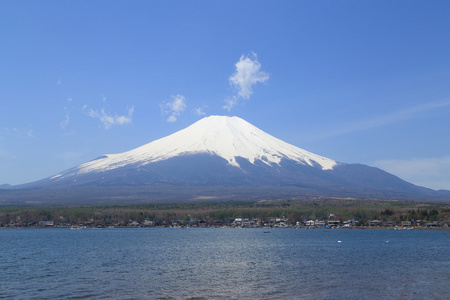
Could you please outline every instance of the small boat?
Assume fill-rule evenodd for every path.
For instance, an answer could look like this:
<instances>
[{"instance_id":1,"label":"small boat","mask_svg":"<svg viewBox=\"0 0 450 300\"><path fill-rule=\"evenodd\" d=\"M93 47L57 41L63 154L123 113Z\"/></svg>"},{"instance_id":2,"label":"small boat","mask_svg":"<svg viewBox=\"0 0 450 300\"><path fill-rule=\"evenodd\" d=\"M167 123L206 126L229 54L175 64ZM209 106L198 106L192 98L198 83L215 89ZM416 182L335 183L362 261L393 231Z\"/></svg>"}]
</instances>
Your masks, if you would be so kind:
<instances>
[{"instance_id":1,"label":"small boat","mask_svg":"<svg viewBox=\"0 0 450 300\"><path fill-rule=\"evenodd\" d=\"M270 233L270 231L264 231L264 233Z\"/></svg>"}]
</instances>

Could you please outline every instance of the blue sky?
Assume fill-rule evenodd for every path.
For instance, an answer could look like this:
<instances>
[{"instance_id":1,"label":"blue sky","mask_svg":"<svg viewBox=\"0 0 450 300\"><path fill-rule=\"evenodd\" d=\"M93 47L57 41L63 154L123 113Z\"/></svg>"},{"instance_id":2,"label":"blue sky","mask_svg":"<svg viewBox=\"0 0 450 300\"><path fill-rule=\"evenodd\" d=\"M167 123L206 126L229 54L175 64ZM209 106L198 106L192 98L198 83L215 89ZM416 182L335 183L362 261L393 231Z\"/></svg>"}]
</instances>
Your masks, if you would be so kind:
<instances>
[{"instance_id":1,"label":"blue sky","mask_svg":"<svg viewBox=\"0 0 450 300\"><path fill-rule=\"evenodd\" d=\"M0 7L0 183L18 184L38 180L92 159L103 154L127 151L177 131L208 115L234 115L285 141L314 153L347 163L360 163L380 167L413 183L436 189L450 189L450 12L450 1L358 1L1 1Z\"/></svg>"}]
</instances>

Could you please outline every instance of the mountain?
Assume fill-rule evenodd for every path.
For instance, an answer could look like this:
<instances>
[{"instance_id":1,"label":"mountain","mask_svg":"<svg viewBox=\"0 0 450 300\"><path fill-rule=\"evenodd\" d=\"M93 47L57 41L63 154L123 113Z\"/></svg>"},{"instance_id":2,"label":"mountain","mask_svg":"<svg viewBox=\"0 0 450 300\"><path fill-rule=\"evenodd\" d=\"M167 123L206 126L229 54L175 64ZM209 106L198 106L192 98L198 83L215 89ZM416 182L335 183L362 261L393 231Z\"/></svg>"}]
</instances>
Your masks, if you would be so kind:
<instances>
[{"instance_id":1,"label":"mountain","mask_svg":"<svg viewBox=\"0 0 450 300\"><path fill-rule=\"evenodd\" d=\"M204 199L283 199L321 197L343 197L423 200L429 197L450 197L450 192L433 190L417 186L379 169L359 164L344 164L312 153L287 143L268 134L242 119L237 117L209 116L186 128L168 136L124 153L103 155L95 159L45 179L0 192L0 201L13 198L17 201L54 202L101 202L124 201L174 201Z\"/></svg>"},{"instance_id":2,"label":"mountain","mask_svg":"<svg viewBox=\"0 0 450 300\"><path fill-rule=\"evenodd\" d=\"M241 169L237 159L241 158L253 164L258 161L270 166L279 165L282 159L290 160L304 165L317 166L324 170L330 170L338 163L334 161L314 154L284 142L266 133L240 118L234 117L211 116L203 119L186 128L166 137L127 152L119 154L104 155L92 161L56 175L49 179L57 181L66 178L74 177L84 174L105 172L126 167L138 168L154 163L169 160L175 157L202 154L219 157L227 161L228 165Z\"/></svg>"}]
</instances>

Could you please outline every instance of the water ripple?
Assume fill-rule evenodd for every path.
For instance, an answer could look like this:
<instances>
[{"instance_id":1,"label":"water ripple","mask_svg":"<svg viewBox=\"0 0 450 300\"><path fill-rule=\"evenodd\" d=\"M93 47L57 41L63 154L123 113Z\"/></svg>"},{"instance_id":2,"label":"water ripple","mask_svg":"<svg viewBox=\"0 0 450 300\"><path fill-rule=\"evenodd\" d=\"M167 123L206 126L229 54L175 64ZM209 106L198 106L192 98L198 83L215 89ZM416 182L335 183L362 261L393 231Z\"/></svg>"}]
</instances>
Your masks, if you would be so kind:
<instances>
[{"instance_id":1,"label":"water ripple","mask_svg":"<svg viewBox=\"0 0 450 300\"><path fill-rule=\"evenodd\" d=\"M450 255L448 249L450 242L450 232L437 232L373 230L334 230L329 232L287 229L274 230L268 235L257 229L194 229L190 230L142 229L83 230L79 231L49 229L45 230L0 230L1 243L0 248L0 298L13 299L241 299L370 299L378 298L417 299L450 299L450 292L447 287L447 281L450 276Z\"/></svg>"}]
</instances>

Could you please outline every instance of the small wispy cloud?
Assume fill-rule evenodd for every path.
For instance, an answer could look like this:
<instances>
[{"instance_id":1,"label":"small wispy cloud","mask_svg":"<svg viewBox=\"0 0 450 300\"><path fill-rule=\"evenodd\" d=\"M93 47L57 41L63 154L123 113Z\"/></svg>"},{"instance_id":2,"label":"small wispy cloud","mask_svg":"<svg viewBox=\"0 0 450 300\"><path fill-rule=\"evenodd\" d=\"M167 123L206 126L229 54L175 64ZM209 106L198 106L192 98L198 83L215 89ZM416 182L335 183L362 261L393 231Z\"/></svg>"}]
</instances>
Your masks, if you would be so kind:
<instances>
[{"instance_id":1,"label":"small wispy cloud","mask_svg":"<svg viewBox=\"0 0 450 300\"><path fill-rule=\"evenodd\" d=\"M66 103L67 104L64 108L65 113L64 118L60 123L60 128L63 129L64 129L69 125L70 121L70 112L72 108L72 107L68 106L72 103L73 99L71 98L67 98Z\"/></svg>"},{"instance_id":2,"label":"small wispy cloud","mask_svg":"<svg viewBox=\"0 0 450 300\"><path fill-rule=\"evenodd\" d=\"M28 129L26 135L29 137L34 137L35 136L34 133L33 129Z\"/></svg>"},{"instance_id":3,"label":"small wispy cloud","mask_svg":"<svg viewBox=\"0 0 450 300\"><path fill-rule=\"evenodd\" d=\"M100 111L92 109L89 109L87 114L91 117L99 119L102 123L105 128L105 129L109 129L111 126L116 125L123 125L128 124L132 122L132 118L134 111L134 106L130 107L132 108L128 108L128 113L125 115L113 115L105 111L105 108L102 108ZM83 106L83 110L87 108Z\"/></svg>"},{"instance_id":4,"label":"small wispy cloud","mask_svg":"<svg viewBox=\"0 0 450 300\"><path fill-rule=\"evenodd\" d=\"M334 126L331 130L327 130L327 132L321 135L315 135L319 138L324 138L368 130L374 128L386 125L397 122L416 118L420 117L424 113L430 111L447 107L450 107L450 99L445 101L440 101L428 103L407 108L398 111L375 117L356 120L346 123Z\"/></svg>"},{"instance_id":5,"label":"small wispy cloud","mask_svg":"<svg viewBox=\"0 0 450 300\"><path fill-rule=\"evenodd\" d=\"M184 96L179 94L177 95L172 95L170 100L163 101L160 105L162 115L167 119L165 120L172 123L176 121L177 119L181 114L187 107L186 100Z\"/></svg>"},{"instance_id":6,"label":"small wispy cloud","mask_svg":"<svg viewBox=\"0 0 450 300\"><path fill-rule=\"evenodd\" d=\"M230 111L231 111L232 108L236 105L237 101L237 97L235 96L227 98L224 100L225 104L222 108L227 110Z\"/></svg>"},{"instance_id":7,"label":"small wispy cloud","mask_svg":"<svg viewBox=\"0 0 450 300\"><path fill-rule=\"evenodd\" d=\"M30 124L28 128L19 128L15 127L11 128L7 127L3 128L3 132L2 132L4 136L23 137L35 137L34 131L31 124Z\"/></svg>"},{"instance_id":8,"label":"small wispy cloud","mask_svg":"<svg viewBox=\"0 0 450 300\"><path fill-rule=\"evenodd\" d=\"M375 161L372 165L373 165L393 174L409 182L422 186L434 189L446 189L450 190L450 155L438 158L425 158L403 159L392 159Z\"/></svg>"},{"instance_id":9,"label":"small wispy cloud","mask_svg":"<svg viewBox=\"0 0 450 300\"><path fill-rule=\"evenodd\" d=\"M197 116L201 116L206 115L206 112L203 110L208 106L204 106L202 107L196 108L194 111Z\"/></svg>"},{"instance_id":10,"label":"small wispy cloud","mask_svg":"<svg viewBox=\"0 0 450 300\"><path fill-rule=\"evenodd\" d=\"M70 121L70 117L68 113L66 113L65 116L64 120L60 122L60 127L61 129L65 129L68 125Z\"/></svg>"}]
</instances>

